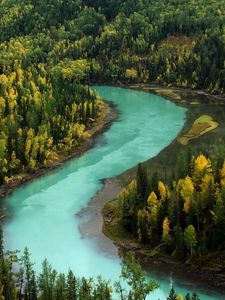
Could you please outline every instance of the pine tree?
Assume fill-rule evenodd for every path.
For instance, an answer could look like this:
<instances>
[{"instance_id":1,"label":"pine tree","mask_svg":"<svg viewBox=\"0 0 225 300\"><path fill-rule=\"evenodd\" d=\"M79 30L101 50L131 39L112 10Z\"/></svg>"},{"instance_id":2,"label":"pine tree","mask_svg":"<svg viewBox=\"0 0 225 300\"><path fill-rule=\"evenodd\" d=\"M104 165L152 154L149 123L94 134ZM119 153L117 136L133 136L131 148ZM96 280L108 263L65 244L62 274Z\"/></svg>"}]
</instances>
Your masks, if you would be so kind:
<instances>
[{"instance_id":1,"label":"pine tree","mask_svg":"<svg viewBox=\"0 0 225 300\"><path fill-rule=\"evenodd\" d=\"M174 287L172 287L170 291L169 296L168 295L167 300L177 300L177 296L175 292Z\"/></svg>"},{"instance_id":2,"label":"pine tree","mask_svg":"<svg viewBox=\"0 0 225 300\"><path fill-rule=\"evenodd\" d=\"M70 269L67 276L66 289L66 299L71 300L76 300L77 298L77 290L76 279L72 271Z\"/></svg>"},{"instance_id":3,"label":"pine tree","mask_svg":"<svg viewBox=\"0 0 225 300\"><path fill-rule=\"evenodd\" d=\"M64 274L60 274L57 276L56 285L56 300L66 299L66 281L65 276Z\"/></svg>"},{"instance_id":4,"label":"pine tree","mask_svg":"<svg viewBox=\"0 0 225 300\"><path fill-rule=\"evenodd\" d=\"M148 191L148 183L147 172L145 166L143 164L139 163L137 169L137 174L136 178L137 182L137 193L141 201L143 204L146 199Z\"/></svg>"},{"instance_id":5,"label":"pine tree","mask_svg":"<svg viewBox=\"0 0 225 300\"><path fill-rule=\"evenodd\" d=\"M31 300L37 300L37 291L36 280L35 273L32 269L31 282Z\"/></svg>"},{"instance_id":6,"label":"pine tree","mask_svg":"<svg viewBox=\"0 0 225 300\"><path fill-rule=\"evenodd\" d=\"M158 186L158 173L156 172L155 171L150 181L150 191L156 191Z\"/></svg>"},{"instance_id":7,"label":"pine tree","mask_svg":"<svg viewBox=\"0 0 225 300\"><path fill-rule=\"evenodd\" d=\"M178 258L182 260L184 258L185 252L185 248L183 238L183 233L182 228L178 225L174 228L175 234L175 242L176 246L175 250L175 254Z\"/></svg>"},{"instance_id":8,"label":"pine tree","mask_svg":"<svg viewBox=\"0 0 225 300\"><path fill-rule=\"evenodd\" d=\"M39 274L38 283L39 287L41 296L43 300L53 300L53 295L57 273L48 262L47 259L45 259L42 264L42 271L40 275Z\"/></svg>"},{"instance_id":9,"label":"pine tree","mask_svg":"<svg viewBox=\"0 0 225 300\"><path fill-rule=\"evenodd\" d=\"M191 300L191 297L189 293L187 293L185 297L185 300Z\"/></svg>"},{"instance_id":10,"label":"pine tree","mask_svg":"<svg viewBox=\"0 0 225 300\"><path fill-rule=\"evenodd\" d=\"M200 300L199 296L194 292L192 295L192 300Z\"/></svg>"},{"instance_id":11,"label":"pine tree","mask_svg":"<svg viewBox=\"0 0 225 300\"><path fill-rule=\"evenodd\" d=\"M32 283L33 269L32 267L33 265L30 260L30 255L29 251L27 247L25 247L24 252L22 258L22 262L24 267L25 273L25 292L24 292L28 300L32 300L35 298L32 298Z\"/></svg>"}]
</instances>

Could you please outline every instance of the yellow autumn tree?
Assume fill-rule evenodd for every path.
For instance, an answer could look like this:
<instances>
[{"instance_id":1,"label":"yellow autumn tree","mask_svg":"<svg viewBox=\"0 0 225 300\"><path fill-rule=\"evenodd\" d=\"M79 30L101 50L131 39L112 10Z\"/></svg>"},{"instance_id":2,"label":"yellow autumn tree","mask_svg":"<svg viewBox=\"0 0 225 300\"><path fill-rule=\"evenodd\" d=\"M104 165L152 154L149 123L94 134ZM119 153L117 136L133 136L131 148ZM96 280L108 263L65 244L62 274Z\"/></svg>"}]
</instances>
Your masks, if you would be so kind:
<instances>
[{"instance_id":1,"label":"yellow autumn tree","mask_svg":"<svg viewBox=\"0 0 225 300\"><path fill-rule=\"evenodd\" d=\"M161 200L164 201L166 200L167 195L167 191L166 187L162 181L159 181L158 184L158 189L160 196Z\"/></svg>"},{"instance_id":2,"label":"yellow autumn tree","mask_svg":"<svg viewBox=\"0 0 225 300\"><path fill-rule=\"evenodd\" d=\"M136 196L137 185L136 180L132 180L128 186L121 191L118 197L118 212L121 218L128 216L131 216L133 212L133 210L132 210L135 204L137 197Z\"/></svg>"},{"instance_id":3,"label":"yellow autumn tree","mask_svg":"<svg viewBox=\"0 0 225 300\"><path fill-rule=\"evenodd\" d=\"M34 161L32 157L29 159L28 168L32 170L33 169L35 168L36 164L35 159Z\"/></svg>"},{"instance_id":4,"label":"yellow autumn tree","mask_svg":"<svg viewBox=\"0 0 225 300\"><path fill-rule=\"evenodd\" d=\"M0 96L0 117L4 115L5 112L6 102L4 98Z\"/></svg>"},{"instance_id":5,"label":"yellow autumn tree","mask_svg":"<svg viewBox=\"0 0 225 300\"><path fill-rule=\"evenodd\" d=\"M150 234L148 224L149 215L148 211L144 208L144 209L138 211L137 218L137 227L138 239L139 241L144 243L147 242L148 239Z\"/></svg>"},{"instance_id":6,"label":"yellow autumn tree","mask_svg":"<svg viewBox=\"0 0 225 300\"><path fill-rule=\"evenodd\" d=\"M203 178L202 177L202 182L200 186L201 190L201 194L200 192L201 197L201 201L204 207L208 204L213 203L213 201L215 193L215 189L214 178L212 174L205 174Z\"/></svg>"},{"instance_id":7,"label":"yellow autumn tree","mask_svg":"<svg viewBox=\"0 0 225 300\"><path fill-rule=\"evenodd\" d=\"M212 168L211 161L208 159L202 154L200 154L196 159L194 163L194 169L192 178L193 180L196 184L200 184L202 177L206 174L211 174L212 172Z\"/></svg>"},{"instance_id":8,"label":"yellow autumn tree","mask_svg":"<svg viewBox=\"0 0 225 300\"><path fill-rule=\"evenodd\" d=\"M163 223L162 230L163 228L162 241L168 245L169 245L171 241L171 237L170 232L171 231L170 226L170 221L168 217L165 217Z\"/></svg>"},{"instance_id":9,"label":"yellow autumn tree","mask_svg":"<svg viewBox=\"0 0 225 300\"><path fill-rule=\"evenodd\" d=\"M34 130L31 128L30 128L27 133L27 136L25 144L25 157L28 163L29 163L31 148L32 150L32 146L34 135Z\"/></svg>"},{"instance_id":10,"label":"yellow autumn tree","mask_svg":"<svg viewBox=\"0 0 225 300\"><path fill-rule=\"evenodd\" d=\"M184 205L183 210L187 213L189 212L191 205L192 199L193 201L194 186L192 180L189 176L185 176L187 177L184 179L181 191L181 195L184 201Z\"/></svg>"},{"instance_id":11,"label":"yellow autumn tree","mask_svg":"<svg viewBox=\"0 0 225 300\"><path fill-rule=\"evenodd\" d=\"M175 181L174 186L174 187L176 190L177 194L180 194L183 186L184 180L185 179L179 179L177 183Z\"/></svg>"},{"instance_id":12,"label":"yellow autumn tree","mask_svg":"<svg viewBox=\"0 0 225 300\"><path fill-rule=\"evenodd\" d=\"M155 225L157 223L158 211L158 202L157 197L155 193L156 192L151 192L151 193L148 198L147 202L147 206L149 211L149 221L151 225Z\"/></svg>"},{"instance_id":13,"label":"yellow autumn tree","mask_svg":"<svg viewBox=\"0 0 225 300\"><path fill-rule=\"evenodd\" d=\"M18 170L16 169L18 169L20 165L20 161L16 156L16 154L14 150L11 155L11 160L9 165L11 170L16 171Z\"/></svg>"},{"instance_id":14,"label":"yellow autumn tree","mask_svg":"<svg viewBox=\"0 0 225 300\"><path fill-rule=\"evenodd\" d=\"M225 160L223 166L224 167L222 167L220 175L221 177L221 185L224 186L225 186Z\"/></svg>"},{"instance_id":15,"label":"yellow autumn tree","mask_svg":"<svg viewBox=\"0 0 225 300\"><path fill-rule=\"evenodd\" d=\"M125 76L126 78L132 80L130 79L134 80L137 76L137 70L133 68L129 69L126 69L125 74Z\"/></svg>"},{"instance_id":16,"label":"yellow autumn tree","mask_svg":"<svg viewBox=\"0 0 225 300\"><path fill-rule=\"evenodd\" d=\"M195 166L194 166L196 171L201 171L206 168L207 169L211 172L212 170L211 161L208 159L202 154L201 154L196 158L195 162Z\"/></svg>"}]
</instances>

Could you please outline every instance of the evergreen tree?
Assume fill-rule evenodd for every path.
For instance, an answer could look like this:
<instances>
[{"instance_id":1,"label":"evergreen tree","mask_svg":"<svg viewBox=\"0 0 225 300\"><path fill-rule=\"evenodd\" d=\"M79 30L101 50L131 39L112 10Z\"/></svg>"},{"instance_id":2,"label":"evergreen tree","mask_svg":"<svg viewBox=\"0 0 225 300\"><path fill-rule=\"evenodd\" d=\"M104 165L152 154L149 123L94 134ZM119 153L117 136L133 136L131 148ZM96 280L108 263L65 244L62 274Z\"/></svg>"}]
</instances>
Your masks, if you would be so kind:
<instances>
[{"instance_id":1,"label":"evergreen tree","mask_svg":"<svg viewBox=\"0 0 225 300\"><path fill-rule=\"evenodd\" d=\"M174 287L172 287L170 291L169 296L168 295L167 300L177 300L177 296L175 292Z\"/></svg>"},{"instance_id":2,"label":"evergreen tree","mask_svg":"<svg viewBox=\"0 0 225 300\"><path fill-rule=\"evenodd\" d=\"M199 296L194 292L192 295L192 300L200 300Z\"/></svg>"},{"instance_id":3,"label":"evergreen tree","mask_svg":"<svg viewBox=\"0 0 225 300\"><path fill-rule=\"evenodd\" d=\"M25 297L29 300L35 300L36 292L36 286L32 286L32 282L34 285L34 274L32 266L34 266L33 265L30 260L30 254L28 248L26 247L23 254L22 258L22 262L25 272L24 271L25 279L25 284L24 291ZM33 293L32 291L33 288Z\"/></svg>"},{"instance_id":4,"label":"evergreen tree","mask_svg":"<svg viewBox=\"0 0 225 300\"><path fill-rule=\"evenodd\" d=\"M191 297L189 293L188 292L185 296L185 300L191 300Z\"/></svg>"},{"instance_id":5,"label":"evergreen tree","mask_svg":"<svg viewBox=\"0 0 225 300\"><path fill-rule=\"evenodd\" d=\"M66 299L71 300L75 300L79 299L77 297L77 288L76 279L72 271L70 269L67 276L66 289Z\"/></svg>"},{"instance_id":6,"label":"evergreen tree","mask_svg":"<svg viewBox=\"0 0 225 300\"><path fill-rule=\"evenodd\" d=\"M143 204L146 199L148 192L148 181L146 168L143 164L139 163L137 169L136 182L137 180L137 194L141 202L141 205L143 205Z\"/></svg>"}]
</instances>

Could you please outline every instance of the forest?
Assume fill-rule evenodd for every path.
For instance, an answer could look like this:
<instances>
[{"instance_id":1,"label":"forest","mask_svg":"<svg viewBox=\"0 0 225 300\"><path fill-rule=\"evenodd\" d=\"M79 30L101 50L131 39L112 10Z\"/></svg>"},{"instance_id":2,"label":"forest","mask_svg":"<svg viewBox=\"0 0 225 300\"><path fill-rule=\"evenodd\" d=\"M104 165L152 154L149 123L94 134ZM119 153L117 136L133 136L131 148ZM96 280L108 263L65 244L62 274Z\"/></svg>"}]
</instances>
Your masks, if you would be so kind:
<instances>
[{"instance_id":1,"label":"forest","mask_svg":"<svg viewBox=\"0 0 225 300\"><path fill-rule=\"evenodd\" d=\"M86 84L93 83L117 83L146 82L205 90L210 93L224 94L225 85L225 39L224 30L225 18L223 1L196 0L186 1L182 0L156 1L141 0L123 1L108 0L104 1L61 0L55 1L17 0L1 1L0 12L0 141L0 184L9 182L15 174L29 171L57 160L58 154L75 148L87 135L86 129L97 117L102 103Z\"/></svg>"},{"instance_id":2,"label":"forest","mask_svg":"<svg viewBox=\"0 0 225 300\"><path fill-rule=\"evenodd\" d=\"M149 179L144 165L140 164L137 169L137 177L118 195L117 202L117 215L119 222L127 232L131 233L138 241L152 249L166 253L179 260L184 262L190 259L197 258L198 262L203 260L206 255L212 253L219 258L218 263L222 260L225 248L224 240L225 224L225 162L222 161L223 153L218 156L214 153L213 157L214 161L202 154L195 156L190 153L180 153L177 158L175 173L164 182L160 179L160 175L156 173Z\"/></svg>"}]
</instances>

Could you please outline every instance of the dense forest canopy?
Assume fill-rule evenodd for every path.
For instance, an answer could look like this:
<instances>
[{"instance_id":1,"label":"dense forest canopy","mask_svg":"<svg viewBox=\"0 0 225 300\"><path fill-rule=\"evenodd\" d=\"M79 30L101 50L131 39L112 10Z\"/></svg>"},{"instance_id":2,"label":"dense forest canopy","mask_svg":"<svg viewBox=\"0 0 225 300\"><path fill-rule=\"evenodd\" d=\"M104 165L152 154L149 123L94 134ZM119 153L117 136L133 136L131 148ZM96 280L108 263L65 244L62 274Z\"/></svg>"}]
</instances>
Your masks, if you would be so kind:
<instances>
[{"instance_id":1,"label":"dense forest canopy","mask_svg":"<svg viewBox=\"0 0 225 300\"><path fill-rule=\"evenodd\" d=\"M59 0L50 1L22 0L1 1L0 12L0 168L0 183L7 182L13 174L56 160L58 151L73 149L85 136L85 129L97 116L101 104L94 93L84 85L93 82L106 83L131 82L151 82L203 89L212 93L224 93L225 83L225 1L194 0L188 1L183 0L155 1L142 0L122 1L109 0L105 1Z\"/></svg>"},{"instance_id":2,"label":"dense forest canopy","mask_svg":"<svg viewBox=\"0 0 225 300\"><path fill-rule=\"evenodd\" d=\"M173 174L166 178L162 179L162 175L156 173L149 179L146 170L142 164L138 165L136 181L134 180L119 194L117 204L117 214L118 222L126 231L131 233L139 242L146 245L152 249L156 248L162 252L167 253L180 260L196 259L201 264L207 258L209 263L212 258L220 265L224 263L224 256L225 246L224 242L225 222L225 178L224 143L223 146L223 151L218 154L215 150L216 146L209 151L208 155L214 159L211 160L202 154L195 156L189 152L185 151L178 154Z\"/></svg>"},{"instance_id":3,"label":"dense forest canopy","mask_svg":"<svg viewBox=\"0 0 225 300\"><path fill-rule=\"evenodd\" d=\"M118 1L113 0L101 1L27 1L23 0L17 1L3 1L0 10L1 54L2 52L1 67L6 63L13 62L17 59L22 61L26 67L32 64L43 63L53 65L65 59L75 59L86 58L91 64L89 75L92 81L105 81L109 82L123 80L155 81L161 83L169 83L180 86L206 89L211 92L223 92L225 85L224 55L225 43L225 20L224 1L195 0L187 1L182 0L172 1L150 1L146 0ZM125 72L132 69L134 72Z\"/></svg>"}]
</instances>

